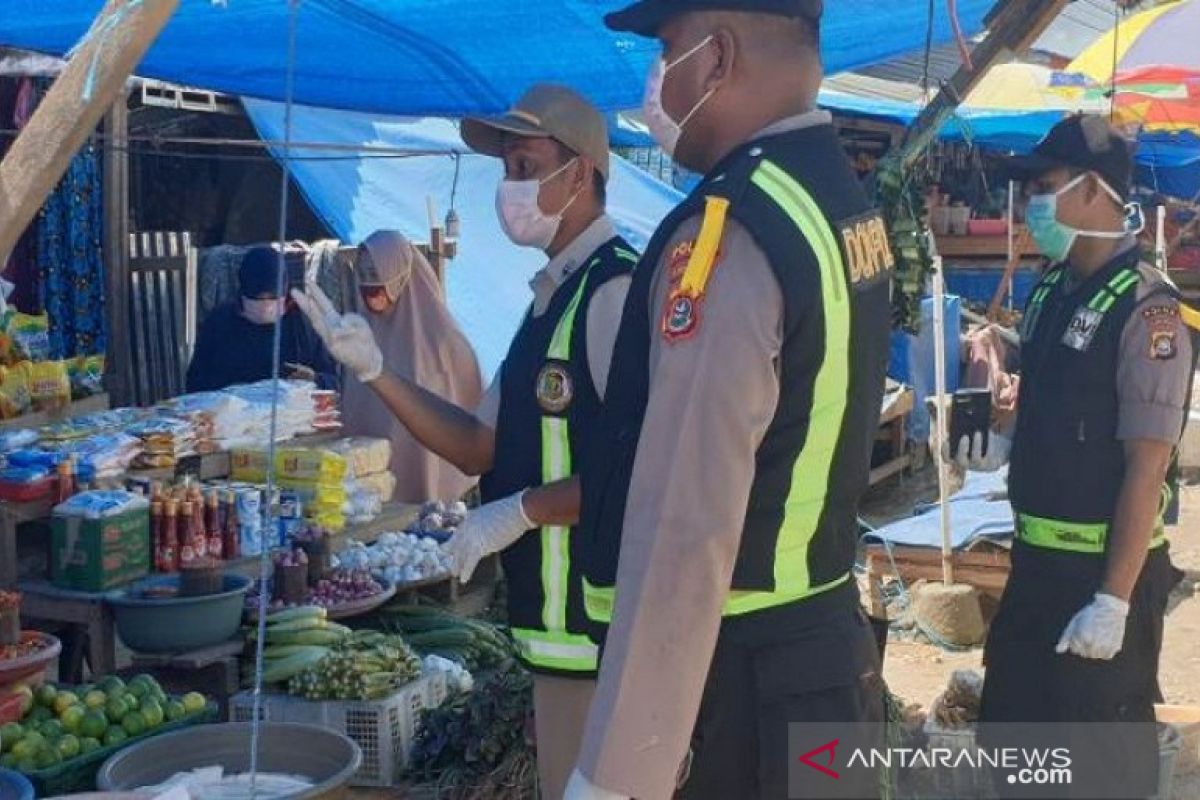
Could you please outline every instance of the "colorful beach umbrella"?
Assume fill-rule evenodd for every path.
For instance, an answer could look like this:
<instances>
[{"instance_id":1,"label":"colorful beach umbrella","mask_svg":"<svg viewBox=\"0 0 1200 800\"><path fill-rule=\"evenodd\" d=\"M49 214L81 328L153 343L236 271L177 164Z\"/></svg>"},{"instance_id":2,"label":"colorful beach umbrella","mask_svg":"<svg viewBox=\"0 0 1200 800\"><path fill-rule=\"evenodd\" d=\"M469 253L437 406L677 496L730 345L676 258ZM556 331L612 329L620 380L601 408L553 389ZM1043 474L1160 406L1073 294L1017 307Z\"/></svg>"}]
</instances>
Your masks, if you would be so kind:
<instances>
[{"instance_id":1,"label":"colorful beach umbrella","mask_svg":"<svg viewBox=\"0 0 1200 800\"><path fill-rule=\"evenodd\" d=\"M1164 64L1200 70L1200 0L1177 0L1130 16L1103 35L1065 68L1067 72L1080 73L1100 84L1108 83L1113 75L1139 68Z\"/></svg>"},{"instance_id":2,"label":"colorful beach umbrella","mask_svg":"<svg viewBox=\"0 0 1200 800\"><path fill-rule=\"evenodd\" d=\"M1107 99L1085 91L1094 85L1086 76L1060 73L1040 65L1020 62L1011 62L992 66L965 99L963 105L969 109L1019 111L1084 111L1108 113Z\"/></svg>"}]
</instances>

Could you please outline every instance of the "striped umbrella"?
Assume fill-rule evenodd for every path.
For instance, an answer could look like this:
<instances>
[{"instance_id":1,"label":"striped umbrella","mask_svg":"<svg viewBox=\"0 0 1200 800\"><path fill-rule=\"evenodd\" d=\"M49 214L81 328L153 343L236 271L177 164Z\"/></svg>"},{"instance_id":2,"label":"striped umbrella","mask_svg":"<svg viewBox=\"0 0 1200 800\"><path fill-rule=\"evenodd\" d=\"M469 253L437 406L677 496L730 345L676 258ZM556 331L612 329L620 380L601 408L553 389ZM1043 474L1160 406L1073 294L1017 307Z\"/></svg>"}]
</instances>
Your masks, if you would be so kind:
<instances>
[{"instance_id":1,"label":"striped umbrella","mask_svg":"<svg viewBox=\"0 0 1200 800\"><path fill-rule=\"evenodd\" d=\"M1095 82L1103 84L1110 82L1114 72L1121 73L1144 67L1166 64L1200 71L1200 48L1197 41L1200 30L1200 0L1177 0L1131 16L1103 35L1080 55L1065 70L1069 72L1082 73Z\"/></svg>"}]
</instances>

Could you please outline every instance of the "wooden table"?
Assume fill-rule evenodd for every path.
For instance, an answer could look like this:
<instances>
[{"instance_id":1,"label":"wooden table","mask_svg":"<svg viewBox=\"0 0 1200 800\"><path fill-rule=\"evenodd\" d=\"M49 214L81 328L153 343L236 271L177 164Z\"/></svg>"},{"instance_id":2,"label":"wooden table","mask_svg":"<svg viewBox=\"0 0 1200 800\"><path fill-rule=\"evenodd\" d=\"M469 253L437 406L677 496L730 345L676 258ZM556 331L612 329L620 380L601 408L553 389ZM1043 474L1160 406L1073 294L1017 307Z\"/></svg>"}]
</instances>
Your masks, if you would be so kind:
<instances>
[{"instance_id":1,"label":"wooden table","mask_svg":"<svg viewBox=\"0 0 1200 800\"><path fill-rule=\"evenodd\" d=\"M0 589L10 589L16 587L18 580L18 562L17 531L21 524L45 519L49 516L54 504L49 496L43 499L26 502L0 502Z\"/></svg>"},{"instance_id":2,"label":"wooden table","mask_svg":"<svg viewBox=\"0 0 1200 800\"><path fill-rule=\"evenodd\" d=\"M82 661L85 654L93 676L113 673L116 667L115 636L112 611L104 600L104 593L83 592L58 588L44 580L22 582L19 587L22 594L21 617L51 622L64 623L74 628L72 640L65 643L59 669L61 680L78 683L82 681Z\"/></svg>"},{"instance_id":3,"label":"wooden table","mask_svg":"<svg viewBox=\"0 0 1200 800\"><path fill-rule=\"evenodd\" d=\"M869 610L872 617L884 618L886 614L880 588L883 578L898 575L907 586L918 580L939 581L943 578L941 552L938 548L892 545L890 558L886 544L867 545L865 552L869 587ZM1011 568L1010 553L1001 547L970 551L956 551L953 556L955 582L971 585L997 602L1007 582Z\"/></svg>"}]
</instances>

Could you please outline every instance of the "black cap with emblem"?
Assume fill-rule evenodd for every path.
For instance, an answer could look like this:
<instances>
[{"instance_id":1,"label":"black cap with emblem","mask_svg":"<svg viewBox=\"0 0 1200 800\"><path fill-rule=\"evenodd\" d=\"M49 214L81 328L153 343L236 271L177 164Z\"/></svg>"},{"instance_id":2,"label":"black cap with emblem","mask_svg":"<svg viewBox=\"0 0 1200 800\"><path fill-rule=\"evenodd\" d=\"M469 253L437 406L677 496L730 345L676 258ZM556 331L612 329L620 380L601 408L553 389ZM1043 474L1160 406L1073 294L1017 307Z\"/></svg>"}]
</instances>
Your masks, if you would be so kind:
<instances>
[{"instance_id":1,"label":"black cap with emblem","mask_svg":"<svg viewBox=\"0 0 1200 800\"><path fill-rule=\"evenodd\" d=\"M618 31L627 31L646 36L655 36L660 26L671 18L681 14L700 11L733 11L805 18L818 23L823 12L823 0L640 0L622 10L606 15L605 22L609 28Z\"/></svg>"},{"instance_id":2,"label":"black cap with emblem","mask_svg":"<svg viewBox=\"0 0 1200 800\"><path fill-rule=\"evenodd\" d=\"M1128 198L1133 164L1131 146L1102 116L1079 114L1066 118L1054 126L1029 154L1004 159L1006 170L1010 178L1024 183L1057 168L1066 167L1097 173L1122 198Z\"/></svg>"}]
</instances>

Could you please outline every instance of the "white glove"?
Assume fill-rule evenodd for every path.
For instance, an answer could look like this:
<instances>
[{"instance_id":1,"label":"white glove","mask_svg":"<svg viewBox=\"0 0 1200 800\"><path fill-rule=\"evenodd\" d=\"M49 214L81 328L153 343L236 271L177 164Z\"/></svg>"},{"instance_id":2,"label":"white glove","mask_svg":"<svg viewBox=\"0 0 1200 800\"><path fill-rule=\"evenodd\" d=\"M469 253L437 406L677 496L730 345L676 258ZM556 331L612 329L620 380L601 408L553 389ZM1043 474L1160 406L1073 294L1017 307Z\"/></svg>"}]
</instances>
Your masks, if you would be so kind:
<instances>
[{"instance_id":1,"label":"white glove","mask_svg":"<svg viewBox=\"0 0 1200 800\"><path fill-rule=\"evenodd\" d=\"M950 457L948 441L943 448L943 459L954 464L960 471L994 472L1008 464L1012 445L1011 439L994 431L989 431L987 453L983 455L983 432L976 432L970 440L966 435L960 438L954 456Z\"/></svg>"},{"instance_id":2,"label":"white glove","mask_svg":"<svg viewBox=\"0 0 1200 800\"><path fill-rule=\"evenodd\" d=\"M450 559L452 572L464 583L469 581L480 560L486 556L505 549L516 541L527 531L537 526L526 515L522 505L523 491L500 500L486 504L468 514L453 536L443 547Z\"/></svg>"},{"instance_id":3,"label":"white glove","mask_svg":"<svg viewBox=\"0 0 1200 800\"><path fill-rule=\"evenodd\" d=\"M383 357L366 320L358 314L339 314L329 299L316 284L309 286L305 292L293 289L290 295L312 324L313 328L333 357L351 371L360 382L368 383L382 375Z\"/></svg>"},{"instance_id":4,"label":"white glove","mask_svg":"<svg viewBox=\"0 0 1200 800\"><path fill-rule=\"evenodd\" d=\"M1056 647L1056 653L1063 654L1069 652L1084 658L1104 660L1112 659L1122 648L1129 606L1128 602L1110 594L1097 591L1092 602L1078 612L1067 625Z\"/></svg>"},{"instance_id":5,"label":"white glove","mask_svg":"<svg viewBox=\"0 0 1200 800\"><path fill-rule=\"evenodd\" d=\"M593 784L576 768L572 773L565 791L563 800L631 800L628 796L606 790Z\"/></svg>"}]
</instances>

